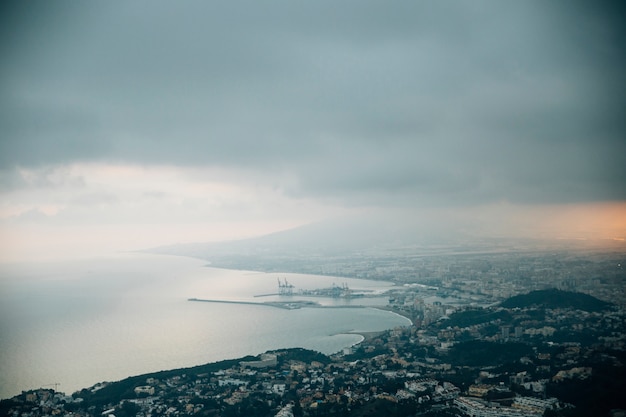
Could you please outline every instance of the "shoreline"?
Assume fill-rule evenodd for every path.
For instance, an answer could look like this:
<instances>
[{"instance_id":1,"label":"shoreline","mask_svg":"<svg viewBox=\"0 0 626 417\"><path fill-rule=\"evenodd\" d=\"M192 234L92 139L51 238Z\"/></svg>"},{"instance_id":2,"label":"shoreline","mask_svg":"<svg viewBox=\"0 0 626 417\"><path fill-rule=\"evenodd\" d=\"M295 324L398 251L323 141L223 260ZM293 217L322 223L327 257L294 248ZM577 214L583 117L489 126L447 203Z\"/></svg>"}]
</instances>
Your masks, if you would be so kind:
<instances>
[{"instance_id":1,"label":"shoreline","mask_svg":"<svg viewBox=\"0 0 626 417\"><path fill-rule=\"evenodd\" d=\"M352 345L349 347L355 346L365 341L369 341L376 338L381 335L387 332L389 330L383 330L379 331L351 331L346 334L356 334L362 336L363 339L359 342Z\"/></svg>"},{"instance_id":2,"label":"shoreline","mask_svg":"<svg viewBox=\"0 0 626 417\"><path fill-rule=\"evenodd\" d=\"M393 307L387 306L381 306L377 307L372 307L383 311L387 311L397 315L398 316L405 318L409 323L408 325L410 326L414 326L414 323L412 319L403 312Z\"/></svg>"},{"instance_id":3,"label":"shoreline","mask_svg":"<svg viewBox=\"0 0 626 417\"><path fill-rule=\"evenodd\" d=\"M158 314L172 318L164 324L173 330L191 328L185 320L191 317L207 317L206 310L220 312L228 304L217 304L207 309L196 303L193 309L193 304L185 301L213 282L208 279L215 277L215 281L236 279L247 283L245 275L251 274L250 281L268 274L248 271L241 274L223 274L220 268L204 268L195 258L152 254L136 254L132 253L97 261L60 263L58 267L65 279L51 282L58 291L46 298L53 308L46 315L48 325L42 330L26 324L25 329L39 331L38 336L46 338L46 354L33 354L33 360L28 364L22 364L21 357L16 355L17 359L6 366L6 372L0 380L0 398L7 398L21 390L39 387L52 381L60 382L63 391L72 392L103 380L115 380L159 369L173 369L217 361L233 356L238 357L245 353L259 354L269 349L281 349L292 345L314 350L330 355L372 336L361 332L352 332L352 336L337 337L332 340L327 337L332 333L361 328L365 330L390 328L405 325L406 321L392 315L369 313L366 307L378 310L380 306L344 305L342 301L336 301L337 305L320 306L315 310L304 310L290 314L274 310L252 309L252 304L284 309L286 307L252 302L269 300L247 298L248 293L269 293L273 291L257 291L246 289L240 302L249 306L241 305L241 310L245 310L250 318L286 316L284 320L288 324L297 321L300 315L305 321L315 317L323 317L326 322L316 322L313 331L302 331L303 336L298 339L281 335L273 341L262 339L262 348L247 349L245 340L234 348L223 349L224 343L193 331L181 335L187 340L193 340L185 346L198 346L202 343L210 346L199 354L196 348L185 348L183 352L168 347L181 343L162 335L161 327L155 326L152 333L152 324L157 322L156 315L152 310L156 305L159 309ZM128 314L123 314L119 308L97 310L93 317L99 319L104 316L105 331L80 332L79 327L67 326L62 328L63 335L82 335L80 349L75 356L86 364L78 368L62 347L63 341L59 332L52 333L51 329L56 328L64 310L79 303L62 303L54 294L73 289L73 285L82 279L98 284L117 285L112 291L101 295L95 289L88 294L104 306L113 305L128 308ZM141 334L149 334L160 343L142 345L141 339L129 341L143 349L148 349L152 356L144 355L130 361L127 354L118 355L114 348L114 338L105 338L103 334L117 335L119 330L130 324ZM136 299L119 295L118 289L125 288L128 282L150 296ZM99 360L106 360L115 365L102 370L97 368L97 363L92 366L87 353L92 350L104 354ZM50 273L56 273L57 269L34 267L23 269L37 279L45 280ZM205 294L219 302L226 301L231 293L225 291L199 294ZM47 367L38 365L42 357L53 357L57 365ZM208 317L206 328L214 329L210 323L227 319L218 315ZM335 323L335 317L354 317L342 324ZM17 343L10 342L8 352L17 352ZM136 270L149 272L144 280L144 275L134 275ZM27 369L31 365L34 371L26 374L18 369ZM243 317L243 323L247 326L253 321ZM91 323L91 316L85 316L84 323ZM34 288L33 293L43 293L42 288ZM224 333L235 334L239 329L235 328ZM273 325L261 321L258 327ZM361 321L361 317L372 317L372 320ZM27 304L16 305L15 312ZM175 280L169 278L175 275L182 275ZM315 277L311 277L311 285L315 285ZM118 277L111 281L109 274ZM188 282L189 288L179 285ZM227 311L238 312L237 307ZM178 318L182 318L180 325L171 323L178 323ZM122 325L116 327L117 319ZM193 311L191 316L184 311ZM20 284L19 291L26 284ZM311 332L316 339L311 340ZM86 308L82 302L79 307ZM12 337L11 341L20 340ZM146 308L138 308L146 304ZM110 274L110 269L116 273ZM106 353L102 347L107 347Z\"/></svg>"}]
</instances>

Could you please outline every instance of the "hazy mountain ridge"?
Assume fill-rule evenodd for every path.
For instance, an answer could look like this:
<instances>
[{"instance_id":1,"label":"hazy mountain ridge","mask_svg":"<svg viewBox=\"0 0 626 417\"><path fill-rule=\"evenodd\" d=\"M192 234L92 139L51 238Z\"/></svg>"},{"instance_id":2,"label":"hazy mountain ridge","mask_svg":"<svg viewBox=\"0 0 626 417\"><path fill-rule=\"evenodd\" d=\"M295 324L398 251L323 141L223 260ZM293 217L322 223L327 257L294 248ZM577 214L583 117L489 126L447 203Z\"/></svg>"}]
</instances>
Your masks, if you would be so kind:
<instances>
[{"instance_id":1,"label":"hazy mountain ridge","mask_svg":"<svg viewBox=\"0 0 626 417\"><path fill-rule=\"evenodd\" d=\"M350 218L315 223L254 238L221 242L178 244L148 249L145 252L195 257L209 261L211 266L232 269L254 270L268 272L296 272L355 276L349 272L342 272L352 265L363 263L405 264L411 259L427 256L546 252L568 250L592 250L600 248L624 251L624 244L619 242L535 239L516 237L508 238L482 235L468 230L457 229L450 225L432 224L428 225L423 221L410 224L401 224L382 219Z\"/></svg>"},{"instance_id":2,"label":"hazy mountain ridge","mask_svg":"<svg viewBox=\"0 0 626 417\"><path fill-rule=\"evenodd\" d=\"M441 230L428 230L420 227L395 225L391 222L385 222L378 219L373 220L361 219L349 219L345 218L307 224L302 226L253 238L220 242L180 244L163 246L150 251L173 251L190 252L206 250L214 251L218 254L237 252L243 255L254 253L263 253L274 250L279 250L289 252L298 252L303 251L317 253L323 253L339 251L355 252L373 248L396 247L428 242L432 245L451 245L453 241L449 236L449 231Z\"/></svg>"}]
</instances>

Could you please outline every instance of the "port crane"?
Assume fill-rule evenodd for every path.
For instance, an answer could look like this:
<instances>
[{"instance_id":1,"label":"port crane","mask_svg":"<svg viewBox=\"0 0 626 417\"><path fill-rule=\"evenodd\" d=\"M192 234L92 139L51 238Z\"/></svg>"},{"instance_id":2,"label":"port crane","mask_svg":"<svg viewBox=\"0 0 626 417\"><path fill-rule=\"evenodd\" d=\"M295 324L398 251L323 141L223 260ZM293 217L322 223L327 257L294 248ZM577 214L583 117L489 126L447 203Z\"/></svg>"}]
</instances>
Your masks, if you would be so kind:
<instances>
[{"instance_id":1,"label":"port crane","mask_svg":"<svg viewBox=\"0 0 626 417\"><path fill-rule=\"evenodd\" d=\"M288 282L286 278L284 280L284 284L281 280L279 276L278 281L278 287L279 291L278 294L281 295L286 295L290 296L294 294L293 293L294 286Z\"/></svg>"}]
</instances>

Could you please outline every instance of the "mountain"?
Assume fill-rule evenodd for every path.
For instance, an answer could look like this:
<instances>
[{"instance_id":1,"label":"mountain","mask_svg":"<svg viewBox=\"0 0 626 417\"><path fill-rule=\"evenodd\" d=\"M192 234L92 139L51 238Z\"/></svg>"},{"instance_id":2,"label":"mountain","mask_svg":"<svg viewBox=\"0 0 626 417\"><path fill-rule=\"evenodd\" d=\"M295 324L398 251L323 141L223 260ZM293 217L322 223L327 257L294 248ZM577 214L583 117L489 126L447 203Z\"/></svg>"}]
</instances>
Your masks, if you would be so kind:
<instances>
[{"instance_id":1,"label":"mountain","mask_svg":"<svg viewBox=\"0 0 626 417\"><path fill-rule=\"evenodd\" d=\"M388 273L379 271L376 266L389 266L410 268L416 258L427 256L513 252L525 251L538 246L536 241L516 239L478 238L462 228L457 228L452 221L444 224L440 222L429 223L428 219L401 220L382 216L369 216L337 219L305 225L297 228L250 239L213 243L201 243L179 244L149 249L145 252L195 257L209 261L211 266L220 268L272 272L288 272L353 277L364 277L388 280L392 278Z\"/></svg>"},{"instance_id":2,"label":"mountain","mask_svg":"<svg viewBox=\"0 0 626 417\"><path fill-rule=\"evenodd\" d=\"M451 231L444 228L436 228L425 224L419 225L414 222L398 222L393 219L386 219L378 217L353 217L349 218L340 218L309 224L295 228L249 239L211 243L195 243L171 245L150 249L149 252L191 254L207 259L212 257L236 253L240 255L265 254L277 251L285 253L335 254L339 252L357 252L376 248L395 247L418 244L427 245L448 245L452 244Z\"/></svg>"},{"instance_id":3,"label":"mountain","mask_svg":"<svg viewBox=\"0 0 626 417\"><path fill-rule=\"evenodd\" d=\"M425 254L440 254L444 252L466 253L471 252L489 252L507 250L527 250L540 244L545 245L546 241L519 238L513 239L486 236L451 219L447 221L433 221L427 218L413 218L376 215L365 215L332 219L249 239L209 243L203 242L171 245L148 249L147 252L190 256L217 262L224 257L235 256L245 257L258 256L342 256L358 254L379 255L410 248L414 252Z\"/></svg>"},{"instance_id":4,"label":"mountain","mask_svg":"<svg viewBox=\"0 0 626 417\"><path fill-rule=\"evenodd\" d=\"M400 268L409 272L422 256L473 255L583 250L592 250L588 243L579 241L535 239L518 237L504 238L482 233L476 225L470 227L457 220L403 215L394 216L370 214L329 220L250 239L209 243L205 242L171 245L148 249L144 252L173 255L188 256L206 260L214 267L267 272L289 272L389 280L394 277L382 271Z\"/></svg>"}]
</instances>

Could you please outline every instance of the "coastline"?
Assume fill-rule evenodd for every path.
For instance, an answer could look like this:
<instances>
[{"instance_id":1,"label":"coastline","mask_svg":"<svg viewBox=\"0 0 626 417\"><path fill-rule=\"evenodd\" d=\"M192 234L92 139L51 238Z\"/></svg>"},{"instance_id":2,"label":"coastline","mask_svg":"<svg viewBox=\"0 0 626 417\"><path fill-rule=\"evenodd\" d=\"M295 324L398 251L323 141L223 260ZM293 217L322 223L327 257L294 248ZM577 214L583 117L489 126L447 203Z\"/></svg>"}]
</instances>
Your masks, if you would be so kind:
<instances>
[{"instance_id":1,"label":"coastline","mask_svg":"<svg viewBox=\"0 0 626 417\"><path fill-rule=\"evenodd\" d=\"M388 331L389 330L383 330L381 331L372 331L368 332L358 331L352 331L347 333L350 334L356 334L361 336L362 340L349 346L350 347L355 346L365 341L369 341L374 339L378 337Z\"/></svg>"},{"instance_id":2,"label":"coastline","mask_svg":"<svg viewBox=\"0 0 626 417\"><path fill-rule=\"evenodd\" d=\"M381 310L390 312L396 314L396 315L404 318L409 322L408 325L410 326L414 325L413 320L403 312L402 311L390 306L381 306L379 307L371 307Z\"/></svg>"},{"instance_id":3,"label":"coastline","mask_svg":"<svg viewBox=\"0 0 626 417\"><path fill-rule=\"evenodd\" d=\"M260 272L231 270L202 266L194 258L148 254L124 254L103 259L60 263L56 265L26 265L16 272L14 282L4 295L8 301L4 306L14 312L16 317L38 316L40 321L24 320L10 322L5 315L7 337L3 338L0 383L0 398L8 398L22 391L48 384L52 381L60 383L63 391L73 392L101 381L113 381L159 369L175 369L278 349L298 346L330 355L376 335L366 330L388 329L409 323L392 315L375 313L379 306L333 305L287 311L283 308L255 308L258 303L242 304L237 309L224 304L200 306L186 301L190 295L225 300L241 296L253 301L252 295L271 292L275 284L274 274ZM318 276L296 277L316 287ZM364 329L352 332L352 337L328 337L334 334L348 333L349 329ZM321 276L320 287L333 284L331 278ZM76 292L77 284L81 289L81 298L64 296ZM42 343L32 343L30 337L37 337ZM82 314L67 315L69 309ZM117 340L127 341L122 349ZM27 275L31 281L18 279ZM33 302L40 299L46 303Z\"/></svg>"}]
</instances>

